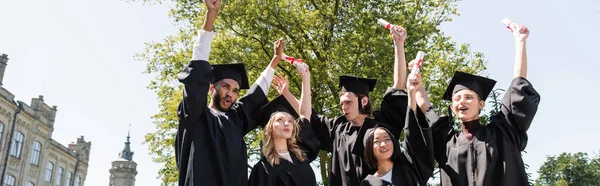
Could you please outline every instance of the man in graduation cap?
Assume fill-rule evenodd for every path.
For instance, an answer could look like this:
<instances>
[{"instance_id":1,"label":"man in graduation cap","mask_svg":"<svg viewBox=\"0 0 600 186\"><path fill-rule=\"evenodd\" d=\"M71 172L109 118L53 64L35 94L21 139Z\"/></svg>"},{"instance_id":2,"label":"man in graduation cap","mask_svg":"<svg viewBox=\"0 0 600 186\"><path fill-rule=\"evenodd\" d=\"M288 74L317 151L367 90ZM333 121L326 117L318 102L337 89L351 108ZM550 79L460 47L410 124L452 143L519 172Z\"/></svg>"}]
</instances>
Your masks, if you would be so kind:
<instances>
[{"instance_id":1,"label":"man in graduation cap","mask_svg":"<svg viewBox=\"0 0 600 186\"><path fill-rule=\"evenodd\" d=\"M461 132L453 130L453 119L448 116L438 116L428 105L430 104L424 89L419 90L424 96L416 101L419 106L418 112L422 112L421 116L426 118L419 118L428 121L433 130L433 136L434 156L441 170L441 185L465 185L474 186L501 185L520 186L528 185L528 180L521 154L527 144L528 137L526 133L536 113L540 100L540 96L526 78L527 74L526 41L529 31L524 25L511 24L516 44L516 57L514 65L514 77L501 102L501 111L492 116L489 123L480 123L479 114L485 105L485 101L497 81L483 77L462 72L456 71L442 99L452 101L450 111L459 119L462 130Z\"/></svg>"},{"instance_id":2,"label":"man in graduation cap","mask_svg":"<svg viewBox=\"0 0 600 186\"><path fill-rule=\"evenodd\" d=\"M246 144L243 137L250 131L257 127L259 123L254 122L252 118L253 113L268 102L266 95L276 67L279 62L283 48L282 39L276 42L276 54L269 65L261 74L254 84L249 88L247 75L243 64L231 64L209 65L208 60L213 34L213 25L220 7L220 0L204 1L207 9L205 21L194 46L192 59L182 72L178 76L179 81L185 85L183 97L178 109L179 126L175 141L175 150L177 167L179 172L179 186L246 186L248 181ZM247 94L238 100L240 89L248 89ZM207 96L210 92L210 102L207 107Z\"/></svg>"},{"instance_id":3,"label":"man in graduation cap","mask_svg":"<svg viewBox=\"0 0 600 186\"><path fill-rule=\"evenodd\" d=\"M374 118L370 118L373 108L369 99L369 92L372 92L377 82L376 79L372 79L350 76L339 76L339 86L341 87L340 102L341 109L344 115L336 117L331 119L325 116L315 113L311 114L311 123L317 137L321 143L321 149L328 152L332 153L331 161L331 170L329 178L329 184L333 186L345 186L358 185L368 175L374 173L376 169L368 167L363 158L363 138L367 129L371 128L379 124L387 127L398 139L404 126L407 109L407 95L405 90L406 86L406 64L404 54L404 41L406 37L406 31L401 27L395 26L390 30L394 43L395 54L394 73L394 84L385 92L379 111L373 113ZM404 32L403 36L400 36L394 32Z\"/></svg>"}]
</instances>

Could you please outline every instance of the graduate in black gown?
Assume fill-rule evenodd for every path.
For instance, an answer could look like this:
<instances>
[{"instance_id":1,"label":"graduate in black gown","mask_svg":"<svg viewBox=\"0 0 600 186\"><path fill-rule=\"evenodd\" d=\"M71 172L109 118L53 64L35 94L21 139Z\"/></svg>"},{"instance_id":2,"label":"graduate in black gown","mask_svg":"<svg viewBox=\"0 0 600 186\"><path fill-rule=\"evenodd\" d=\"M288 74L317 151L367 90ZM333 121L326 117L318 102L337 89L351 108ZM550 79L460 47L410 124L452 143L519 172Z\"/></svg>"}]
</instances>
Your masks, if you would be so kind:
<instances>
[{"instance_id":1,"label":"graduate in black gown","mask_svg":"<svg viewBox=\"0 0 600 186\"><path fill-rule=\"evenodd\" d=\"M383 97L379 111L373 113L374 118L370 118L372 107L369 98L369 92L373 90L377 80L350 76L340 76L339 86L343 89L340 95L340 105L344 115L331 118L316 113L312 114L311 119L312 127L317 137L321 143L321 149L328 152L332 153L331 160L331 171L329 175L329 184L333 186L347 186L358 185L367 175L375 172L375 169L367 167L365 162L362 157L364 153L363 143L363 138L366 130L373 127L378 124L388 124L390 130L395 136L399 136L405 123L405 117L407 106L407 98L405 90L406 70L406 65L404 53L404 41L407 35L406 30L401 27L395 26L390 30L394 43L395 56L394 71L394 82L393 87L388 88ZM404 32L403 36L400 36L394 32Z\"/></svg>"},{"instance_id":2,"label":"graduate in black gown","mask_svg":"<svg viewBox=\"0 0 600 186\"><path fill-rule=\"evenodd\" d=\"M175 140L175 149L176 161L179 174L178 185L183 186L234 186L247 185L248 179L246 144L243 137L250 131L257 127L259 123L254 122L252 118L253 113L268 102L266 95L281 54L276 54L270 64L251 87L249 87L247 75L243 64L211 65L207 62L210 51L210 46L213 35L213 25L220 7L220 0L204 1L207 11L203 29L199 31L198 38L194 44L193 55L190 62L178 76L179 81L184 84L183 99L180 104L178 110L179 125ZM240 90L249 88L246 95L237 100ZM211 98L207 107L207 98L209 94Z\"/></svg>"},{"instance_id":3,"label":"graduate in black gown","mask_svg":"<svg viewBox=\"0 0 600 186\"><path fill-rule=\"evenodd\" d=\"M489 123L480 123L479 118L480 111L484 108L486 99L497 81L483 77L457 71L451 81L442 99L452 101L451 110L460 121L462 132L454 131L453 126L453 118L446 116L439 116L431 109L419 109L431 125L433 130L434 148L435 158L441 170L441 186L451 185L462 186L486 186L493 185L522 186L529 185L521 153L526 148L528 137L527 132L537 111L540 100L540 96L527 79L526 40L530 32L525 26L513 23L510 27L513 31L516 47L516 56L514 66L514 77L502 100L501 110L492 116ZM425 93L423 100L427 101Z\"/></svg>"},{"instance_id":4,"label":"graduate in black gown","mask_svg":"<svg viewBox=\"0 0 600 186\"><path fill-rule=\"evenodd\" d=\"M409 106L406 122L404 128L405 133L404 140L402 144L404 150L400 149L399 143L391 132L384 127L377 127L367 130L364 140L365 153L364 158L369 166L377 169L376 173L368 175L361 183L360 186L391 186L396 185L425 186L433 173L434 167L434 159L432 131L426 120L417 120L416 111L416 103L415 94L421 85L420 80L420 76L411 74L415 80L414 82L408 82Z\"/></svg>"},{"instance_id":5,"label":"graduate in black gown","mask_svg":"<svg viewBox=\"0 0 600 186\"><path fill-rule=\"evenodd\" d=\"M301 109L305 109L304 113L310 113L310 90L308 70L301 73L303 78L303 88L299 106L295 97L289 97L292 94L284 86L283 94L267 104L257 113L256 122L267 123L263 130L264 135L262 149L262 155L260 161L253 166L249 181L249 186L317 186L316 178L310 163L317 158L320 144L314 135L308 119L299 116L297 112ZM287 84L287 80L275 78L278 85ZM295 107L285 99L289 98Z\"/></svg>"}]
</instances>

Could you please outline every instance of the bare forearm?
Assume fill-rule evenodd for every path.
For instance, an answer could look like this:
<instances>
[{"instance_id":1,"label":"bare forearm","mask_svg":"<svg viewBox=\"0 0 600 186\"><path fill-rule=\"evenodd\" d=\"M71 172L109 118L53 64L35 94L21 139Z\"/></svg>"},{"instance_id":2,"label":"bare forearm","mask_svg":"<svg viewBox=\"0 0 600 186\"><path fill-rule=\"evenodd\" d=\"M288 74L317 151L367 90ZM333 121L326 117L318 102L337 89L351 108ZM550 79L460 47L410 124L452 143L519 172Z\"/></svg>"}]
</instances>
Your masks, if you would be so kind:
<instances>
[{"instance_id":1,"label":"bare forearm","mask_svg":"<svg viewBox=\"0 0 600 186\"><path fill-rule=\"evenodd\" d=\"M427 93L423 85L417 90L416 95L416 104L418 105L422 112L426 112L427 110L431 105L430 101L429 101Z\"/></svg>"},{"instance_id":2,"label":"bare forearm","mask_svg":"<svg viewBox=\"0 0 600 186\"><path fill-rule=\"evenodd\" d=\"M526 45L526 41L516 41L516 47L514 73L514 78L518 77L527 78L527 62Z\"/></svg>"},{"instance_id":3,"label":"bare forearm","mask_svg":"<svg viewBox=\"0 0 600 186\"><path fill-rule=\"evenodd\" d=\"M211 32L213 31L214 25L218 12L217 12L213 10L209 9L206 13L204 22L203 26L203 30Z\"/></svg>"},{"instance_id":4,"label":"bare forearm","mask_svg":"<svg viewBox=\"0 0 600 186\"><path fill-rule=\"evenodd\" d=\"M406 71L406 62L404 50L404 43L402 42L394 42L395 59L394 66L394 83L393 87L397 89L405 89L406 87L406 80L407 76Z\"/></svg>"},{"instance_id":5,"label":"bare forearm","mask_svg":"<svg viewBox=\"0 0 600 186\"><path fill-rule=\"evenodd\" d=\"M311 118L312 109L311 102L311 96L310 81L310 77L303 77L302 80L302 92L300 100L300 114L306 118Z\"/></svg>"},{"instance_id":6,"label":"bare forearm","mask_svg":"<svg viewBox=\"0 0 600 186\"><path fill-rule=\"evenodd\" d=\"M276 56L273 56L272 60L271 60L269 65L272 69L276 69L278 64L279 63L281 59L279 58L275 55Z\"/></svg>"}]
</instances>

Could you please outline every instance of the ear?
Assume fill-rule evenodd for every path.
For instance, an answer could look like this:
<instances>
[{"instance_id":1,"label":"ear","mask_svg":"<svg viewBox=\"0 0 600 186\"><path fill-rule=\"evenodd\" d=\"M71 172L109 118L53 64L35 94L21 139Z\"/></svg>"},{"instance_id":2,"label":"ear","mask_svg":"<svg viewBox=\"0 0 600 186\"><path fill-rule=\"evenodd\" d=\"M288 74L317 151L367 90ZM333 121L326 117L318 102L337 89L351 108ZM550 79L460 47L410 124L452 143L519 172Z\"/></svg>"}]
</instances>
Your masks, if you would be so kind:
<instances>
[{"instance_id":1,"label":"ear","mask_svg":"<svg viewBox=\"0 0 600 186\"><path fill-rule=\"evenodd\" d=\"M363 96L361 100L362 107L364 108L368 103L368 101L369 101L367 96Z\"/></svg>"},{"instance_id":2,"label":"ear","mask_svg":"<svg viewBox=\"0 0 600 186\"><path fill-rule=\"evenodd\" d=\"M209 91L211 94L214 93L215 89L216 90L213 84L212 83L209 87Z\"/></svg>"},{"instance_id":3,"label":"ear","mask_svg":"<svg viewBox=\"0 0 600 186\"><path fill-rule=\"evenodd\" d=\"M485 106L485 101L484 100L480 100L478 106L479 104L479 110L482 110Z\"/></svg>"}]
</instances>

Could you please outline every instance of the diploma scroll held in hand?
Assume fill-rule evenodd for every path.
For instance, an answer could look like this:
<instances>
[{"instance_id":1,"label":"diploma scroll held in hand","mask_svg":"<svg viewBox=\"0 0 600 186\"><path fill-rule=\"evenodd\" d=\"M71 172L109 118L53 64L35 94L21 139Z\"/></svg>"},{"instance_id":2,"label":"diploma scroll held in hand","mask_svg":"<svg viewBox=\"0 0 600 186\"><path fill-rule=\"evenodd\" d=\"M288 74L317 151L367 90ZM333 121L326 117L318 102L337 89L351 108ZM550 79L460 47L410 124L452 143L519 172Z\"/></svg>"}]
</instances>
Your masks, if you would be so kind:
<instances>
[{"instance_id":1,"label":"diploma scroll held in hand","mask_svg":"<svg viewBox=\"0 0 600 186\"><path fill-rule=\"evenodd\" d=\"M378 19L378 23L382 26L385 28L383 29L391 29L392 24L391 24L385 20L381 19ZM393 31L400 36L403 36L404 34L403 32L399 32L396 30Z\"/></svg>"},{"instance_id":2,"label":"diploma scroll held in hand","mask_svg":"<svg viewBox=\"0 0 600 186\"><path fill-rule=\"evenodd\" d=\"M419 51L416 56L415 61L416 59L416 64L412 67L411 74L415 74L419 72L425 53L421 51ZM411 78L412 79L409 79L410 82L414 82L416 80Z\"/></svg>"},{"instance_id":3,"label":"diploma scroll held in hand","mask_svg":"<svg viewBox=\"0 0 600 186\"><path fill-rule=\"evenodd\" d=\"M301 71L303 71L307 70L303 62L302 63L302 59L297 59L293 57L289 56L285 54L283 54L282 57L283 60L287 61L291 64L298 67Z\"/></svg>"}]
</instances>

